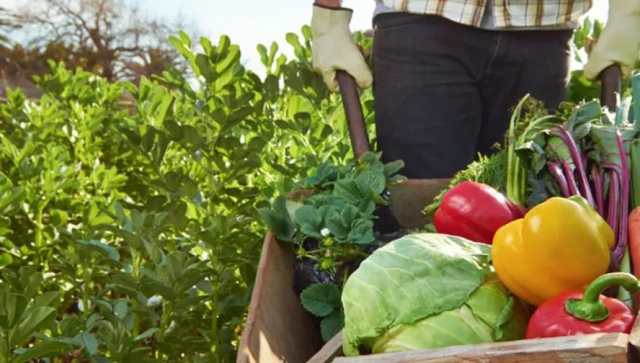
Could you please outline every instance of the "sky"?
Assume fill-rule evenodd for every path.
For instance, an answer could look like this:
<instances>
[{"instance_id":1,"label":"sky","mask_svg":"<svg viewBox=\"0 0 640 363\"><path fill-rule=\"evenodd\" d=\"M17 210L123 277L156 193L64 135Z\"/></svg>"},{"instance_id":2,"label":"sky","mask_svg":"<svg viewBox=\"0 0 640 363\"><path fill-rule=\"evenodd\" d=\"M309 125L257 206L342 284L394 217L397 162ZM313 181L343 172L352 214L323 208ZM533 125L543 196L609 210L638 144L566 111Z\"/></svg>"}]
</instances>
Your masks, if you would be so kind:
<instances>
[{"instance_id":1,"label":"sky","mask_svg":"<svg viewBox=\"0 0 640 363\"><path fill-rule=\"evenodd\" d=\"M260 68L256 49L256 45L260 43L269 45L272 41L277 41L285 49L289 49L284 39L287 32L298 32L303 24L307 24L311 20L312 0L234 0L230 1L216 0L123 0L128 3L136 4L147 14L151 16L159 16L168 20L183 18L185 22L192 23L201 34L216 40L222 34L230 35L232 42L240 45L243 56L243 62L253 69ZM375 4L374 0L343 0L344 6L354 9L354 15L351 26L352 30L365 30L371 28L371 19ZM606 19L607 0L594 0L595 5L588 16ZM23 3L29 0L0 0L4 4L8 6L18 3Z\"/></svg>"},{"instance_id":2,"label":"sky","mask_svg":"<svg viewBox=\"0 0 640 363\"><path fill-rule=\"evenodd\" d=\"M284 48L289 48L284 39L287 32L298 32L303 25L310 23L313 0L237 0L233 1L211 0L128 0L138 3L140 7L158 15L171 19L181 16L191 20L202 34L215 39L224 34L229 35L233 42L240 45L243 55L243 59L249 66L256 67L258 64L256 46L260 43L267 45L276 40ZM342 5L354 9L354 16L352 22L352 30L365 30L371 28L371 19L374 9L375 2L371 0L345 0Z\"/></svg>"},{"instance_id":3,"label":"sky","mask_svg":"<svg viewBox=\"0 0 640 363\"><path fill-rule=\"evenodd\" d=\"M216 39L222 34L230 35L232 42L240 45L243 56L243 61L251 68L258 67L256 45L260 43L269 44L273 41L278 41L282 47L286 45L284 39L286 32L298 32L302 25L310 22L313 0L236 0L232 1L212 0L137 0L139 5L150 13L169 18L173 18L182 16L192 20L202 34ZM371 0L344 0L342 5L354 9L354 15L351 26L352 30L365 30L371 28L371 19L375 2ZM606 19L607 0L594 0L595 4L589 15L602 19Z\"/></svg>"}]
</instances>

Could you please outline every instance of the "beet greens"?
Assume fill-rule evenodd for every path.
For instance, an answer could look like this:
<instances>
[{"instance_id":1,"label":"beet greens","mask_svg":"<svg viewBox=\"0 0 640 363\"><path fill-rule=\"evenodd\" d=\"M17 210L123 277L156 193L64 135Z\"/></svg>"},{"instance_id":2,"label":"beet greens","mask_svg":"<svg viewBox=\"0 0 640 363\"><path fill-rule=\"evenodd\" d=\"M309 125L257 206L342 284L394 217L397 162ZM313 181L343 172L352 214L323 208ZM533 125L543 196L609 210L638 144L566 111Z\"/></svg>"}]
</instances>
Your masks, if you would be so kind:
<instances>
[{"instance_id":1,"label":"beet greens","mask_svg":"<svg viewBox=\"0 0 640 363\"><path fill-rule=\"evenodd\" d=\"M632 78L632 96L624 99L616 115L609 114L596 100L570 108L566 106L555 115L545 115L535 114L533 118L522 117L522 110L531 107L528 96L520 102L514 111L507 138L509 161L507 165L507 193L511 199L540 201L555 195L566 197L576 194L584 197L609 224L617 237L612 252L611 270L618 270L627 250L628 230L628 219L631 199L634 207L640 203L640 156L640 124L635 122L640 114L640 74ZM522 177L528 175L529 184L523 188L519 183ZM545 181L545 188L541 190L539 186L540 181ZM518 128L517 122L527 124L525 128ZM532 197L526 193L547 193ZM637 156L631 159L630 152Z\"/></svg>"}]
</instances>

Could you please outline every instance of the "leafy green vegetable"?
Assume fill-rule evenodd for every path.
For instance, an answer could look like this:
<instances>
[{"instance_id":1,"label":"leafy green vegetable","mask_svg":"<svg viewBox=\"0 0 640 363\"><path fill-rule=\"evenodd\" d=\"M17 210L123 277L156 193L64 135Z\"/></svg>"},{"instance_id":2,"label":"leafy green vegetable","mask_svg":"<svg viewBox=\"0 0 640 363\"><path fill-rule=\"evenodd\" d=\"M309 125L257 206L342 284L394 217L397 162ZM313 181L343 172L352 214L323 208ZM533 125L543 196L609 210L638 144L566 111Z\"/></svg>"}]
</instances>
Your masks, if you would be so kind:
<instances>
[{"instance_id":1,"label":"leafy green vegetable","mask_svg":"<svg viewBox=\"0 0 640 363\"><path fill-rule=\"evenodd\" d=\"M387 185L393 182L397 172L403 166L402 162L383 164L380 160L380 154L367 153L359 161L340 166L324 163L310 172L310 176L299 184L306 191L308 196L302 200L292 213L284 196L275 199L270 208L263 208L260 212L265 222L281 241L292 242L299 246L310 239L323 242L317 251L313 252L299 250L300 257L307 257L321 258L331 256L327 264L334 272L336 266L359 261L363 255L360 247L377 242L373 232L376 207L388 204L383 194ZM288 217L293 213L293 218Z\"/></svg>"},{"instance_id":2,"label":"leafy green vegetable","mask_svg":"<svg viewBox=\"0 0 640 363\"><path fill-rule=\"evenodd\" d=\"M321 323L321 333L322 337L325 341L329 340L343 328L344 324L344 316L340 299L341 291L339 287L332 283L318 283L307 287L300 295L300 299L301 303L305 309L317 317L322 318Z\"/></svg>"},{"instance_id":3,"label":"leafy green vegetable","mask_svg":"<svg viewBox=\"0 0 640 363\"><path fill-rule=\"evenodd\" d=\"M335 310L339 310L340 306L340 289L335 284L325 283L320 284L315 284L310 286L303 291L300 296L300 300L305 309L318 317L326 317L333 313Z\"/></svg>"},{"instance_id":4,"label":"leafy green vegetable","mask_svg":"<svg viewBox=\"0 0 640 363\"><path fill-rule=\"evenodd\" d=\"M439 347L460 344L469 344L521 338L524 334L527 316L521 305L497 279L490 266L490 246L474 243L459 237L427 233L408 235L390 243L374 252L349 278L344 286L342 298L345 316L344 350L347 355L357 355L368 350L377 353Z\"/></svg>"},{"instance_id":5,"label":"leafy green vegetable","mask_svg":"<svg viewBox=\"0 0 640 363\"><path fill-rule=\"evenodd\" d=\"M330 315L325 318L321 321L321 335L324 341L328 341L338 333L344 326L344 315L342 309L340 309L335 311Z\"/></svg>"},{"instance_id":6,"label":"leafy green vegetable","mask_svg":"<svg viewBox=\"0 0 640 363\"><path fill-rule=\"evenodd\" d=\"M299 184L302 197L296 196L299 201L295 202L282 196L275 199L271 207L261 209L260 213L266 223L280 241L293 243L296 247L298 262L308 261L303 269L315 269L329 275L332 283L315 283L302 291L300 297L302 304L307 311L322 319L321 324L321 332L324 339L328 341L342 326L342 316L339 299L340 293L339 286L375 245L379 243L374 233L375 212L377 207L387 205L387 201L383 194L386 186L398 180L397 172L404 166L401 161L385 164L380 161L380 154L367 153L359 160L342 165L324 163L309 172L309 176ZM316 262L312 265L308 264L309 260Z\"/></svg>"}]
</instances>

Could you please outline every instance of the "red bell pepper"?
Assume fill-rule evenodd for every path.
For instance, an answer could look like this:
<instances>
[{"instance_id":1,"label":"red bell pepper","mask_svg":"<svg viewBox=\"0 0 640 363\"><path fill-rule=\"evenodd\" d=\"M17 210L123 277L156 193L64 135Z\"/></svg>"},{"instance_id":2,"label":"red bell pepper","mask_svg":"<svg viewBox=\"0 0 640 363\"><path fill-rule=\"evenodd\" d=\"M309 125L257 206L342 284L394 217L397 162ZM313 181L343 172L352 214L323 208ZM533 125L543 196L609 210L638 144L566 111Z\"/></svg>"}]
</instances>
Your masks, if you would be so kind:
<instances>
[{"instance_id":1,"label":"red bell pepper","mask_svg":"<svg viewBox=\"0 0 640 363\"><path fill-rule=\"evenodd\" d=\"M496 190L487 185L470 181L465 181L455 186L446 193L434 216L433 222L438 233L448 234L467 238L473 241L486 243L490 244L496 231L504 225L512 221L523 217L523 210Z\"/></svg>"},{"instance_id":2,"label":"red bell pepper","mask_svg":"<svg viewBox=\"0 0 640 363\"><path fill-rule=\"evenodd\" d=\"M538 307L530 319L526 334L527 339L536 338L566 336L597 333L630 333L634 320L634 315L629 307L619 300L601 295L601 292L611 286L620 285L632 293L640 291L640 281L629 273L616 272L602 275L593 281L587 288L583 294L579 291L571 291L563 293L547 301Z\"/></svg>"}]
</instances>

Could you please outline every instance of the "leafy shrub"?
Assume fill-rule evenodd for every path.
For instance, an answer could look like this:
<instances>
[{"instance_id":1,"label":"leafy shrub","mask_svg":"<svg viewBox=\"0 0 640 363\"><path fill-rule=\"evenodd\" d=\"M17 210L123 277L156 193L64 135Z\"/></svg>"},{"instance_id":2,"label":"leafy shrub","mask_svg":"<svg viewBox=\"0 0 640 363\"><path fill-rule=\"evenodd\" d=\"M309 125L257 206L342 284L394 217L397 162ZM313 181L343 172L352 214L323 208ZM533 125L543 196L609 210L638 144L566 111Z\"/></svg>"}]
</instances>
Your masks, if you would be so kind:
<instances>
[{"instance_id":1,"label":"leafy shrub","mask_svg":"<svg viewBox=\"0 0 640 363\"><path fill-rule=\"evenodd\" d=\"M276 44L258 48L266 75L260 76L241 65L239 48L224 35L215 45L203 37L199 52L184 33L170 40L191 66L198 79L191 80L172 70L155 79L144 79L137 87L129 83L111 83L81 70L71 71L51 63L51 73L37 80L44 93L40 100L27 100L19 90L12 91L0 105L0 355L0 362L26 362L33 358L106 362L200 362L233 361L265 231L256 209L267 206L271 197L288 189L292 180L325 161L343 162L351 155L338 96L330 96L321 79L310 68L309 28L304 27L301 37L288 33L287 40L294 49L294 60L281 55ZM365 94L366 110L371 115L370 93Z\"/></svg>"}]
</instances>

